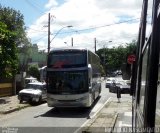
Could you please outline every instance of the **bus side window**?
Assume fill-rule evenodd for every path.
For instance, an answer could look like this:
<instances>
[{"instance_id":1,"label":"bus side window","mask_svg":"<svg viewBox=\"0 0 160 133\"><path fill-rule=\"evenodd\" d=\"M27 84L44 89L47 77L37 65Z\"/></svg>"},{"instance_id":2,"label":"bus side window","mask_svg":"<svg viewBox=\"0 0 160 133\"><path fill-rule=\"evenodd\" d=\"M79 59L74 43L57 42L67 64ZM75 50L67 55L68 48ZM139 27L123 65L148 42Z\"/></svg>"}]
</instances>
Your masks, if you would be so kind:
<instances>
[{"instance_id":1,"label":"bus side window","mask_svg":"<svg viewBox=\"0 0 160 133\"><path fill-rule=\"evenodd\" d=\"M157 100L156 104L156 108L155 121L155 125L156 127L160 127L160 63L159 65L158 77L157 90L157 98L156 102ZM160 58L159 61L160 62Z\"/></svg>"},{"instance_id":2,"label":"bus side window","mask_svg":"<svg viewBox=\"0 0 160 133\"><path fill-rule=\"evenodd\" d=\"M141 81L140 90L140 94L138 94L139 99L138 99L137 103L138 102L142 113L143 113L144 107L144 103L146 99L145 100L146 94L145 96L146 86L147 72L147 68L148 64L147 66L148 62L148 54L149 48L147 47L149 47L148 45L145 49L144 54L143 52L142 63L142 70Z\"/></svg>"}]
</instances>

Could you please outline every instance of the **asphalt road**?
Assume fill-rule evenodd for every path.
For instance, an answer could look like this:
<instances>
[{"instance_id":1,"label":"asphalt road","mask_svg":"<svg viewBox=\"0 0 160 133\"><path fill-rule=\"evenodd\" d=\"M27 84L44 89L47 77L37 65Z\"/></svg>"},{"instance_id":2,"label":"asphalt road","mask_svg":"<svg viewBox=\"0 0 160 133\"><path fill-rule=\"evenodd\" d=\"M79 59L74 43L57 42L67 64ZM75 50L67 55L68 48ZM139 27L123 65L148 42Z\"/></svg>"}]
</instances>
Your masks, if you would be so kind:
<instances>
[{"instance_id":1,"label":"asphalt road","mask_svg":"<svg viewBox=\"0 0 160 133\"><path fill-rule=\"evenodd\" d=\"M102 92L100 98L96 100L95 104L94 105L91 109L87 109L81 108L83 109L77 108L66 108L58 109L52 108L47 106L47 103L42 104L38 106L34 106L26 108L22 110L9 114L6 115L0 120L0 124L2 128L0 131L4 132L12 130L16 133L26 133L35 132L39 133L43 132L51 133L49 132L56 133L71 133L73 132L83 125L88 119L92 118L103 105L110 97L116 97L116 94L113 94L108 92L108 88L105 88L105 81L103 81L102 86Z\"/></svg>"}]
</instances>

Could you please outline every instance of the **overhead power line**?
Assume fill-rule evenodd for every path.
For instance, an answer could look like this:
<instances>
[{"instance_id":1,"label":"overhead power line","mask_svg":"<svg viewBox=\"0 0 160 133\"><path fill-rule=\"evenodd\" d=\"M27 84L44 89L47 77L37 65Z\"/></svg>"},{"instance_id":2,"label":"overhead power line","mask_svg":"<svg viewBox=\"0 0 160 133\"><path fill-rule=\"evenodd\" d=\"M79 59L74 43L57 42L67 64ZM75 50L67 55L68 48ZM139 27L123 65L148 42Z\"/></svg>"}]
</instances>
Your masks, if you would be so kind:
<instances>
[{"instance_id":1,"label":"overhead power line","mask_svg":"<svg viewBox=\"0 0 160 133\"><path fill-rule=\"evenodd\" d=\"M140 20L140 18L134 18L136 19L131 19L124 21L119 22L111 24L109 24L101 26L97 26L83 29L79 30L76 30L76 32L80 34L80 32L88 30L93 30L99 28L107 27L115 25L129 22L137 20ZM75 30L74 31L66 32L62 32L58 34L67 34L75 32ZM35 40L38 41L44 38L43 36L42 38ZM52 35L56 34L57 33L53 33Z\"/></svg>"},{"instance_id":2,"label":"overhead power line","mask_svg":"<svg viewBox=\"0 0 160 133\"><path fill-rule=\"evenodd\" d=\"M99 26L92 27L79 30L77 30L66 32L62 32L58 34L64 34L75 33L75 32L79 34L80 34L80 32L89 30L93 30L99 28L107 27L115 25L124 23L133 21L138 20L140 19L139 18L133 19L128 20L115 23L111 24L110 24ZM43 31L34 29L27 27L29 29L39 32L49 32L47 31ZM56 32L54 33L52 33L52 35L56 34Z\"/></svg>"},{"instance_id":3,"label":"overhead power line","mask_svg":"<svg viewBox=\"0 0 160 133\"><path fill-rule=\"evenodd\" d=\"M39 12L37 13L41 12L40 13L44 14L44 13L38 5L37 7L37 3L35 4L31 3L29 0L25 0L28 4L29 5L35 10ZM32 2L33 2L33 1L32 0Z\"/></svg>"},{"instance_id":4,"label":"overhead power line","mask_svg":"<svg viewBox=\"0 0 160 133\"><path fill-rule=\"evenodd\" d=\"M75 30L78 32L87 31L88 30L92 30L100 28L107 27L120 24L129 22L133 21L140 20L140 18L134 18L136 19L132 19L128 20L115 23L105 25L92 27L79 30ZM69 32L63 32L59 34L66 34L75 32L76 31L71 31ZM54 33L53 32L53 34L54 34Z\"/></svg>"},{"instance_id":5,"label":"overhead power line","mask_svg":"<svg viewBox=\"0 0 160 133\"><path fill-rule=\"evenodd\" d=\"M106 27L110 26L124 23L133 21L141 19L139 18L135 18L137 19L132 19L124 21L118 22L117 23L109 24L101 26L97 26L93 27L80 30L77 31L79 31L88 30L100 28Z\"/></svg>"},{"instance_id":6,"label":"overhead power line","mask_svg":"<svg viewBox=\"0 0 160 133\"><path fill-rule=\"evenodd\" d=\"M36 32L47 32L49 31L39 30L38 30L28 27L25 28L32 30Z\"/></svg>"},{"instance_id":7,"label":"overhead power line","mask_svg":"<svg viewBox=\"0 0 160 133\"><path fill-rule=\"evenodd\" d=\"M35 42L40 41L42 39L48 36L49 35L45 35L40 38L32 41Z\"/></svg>"}]
</instances>

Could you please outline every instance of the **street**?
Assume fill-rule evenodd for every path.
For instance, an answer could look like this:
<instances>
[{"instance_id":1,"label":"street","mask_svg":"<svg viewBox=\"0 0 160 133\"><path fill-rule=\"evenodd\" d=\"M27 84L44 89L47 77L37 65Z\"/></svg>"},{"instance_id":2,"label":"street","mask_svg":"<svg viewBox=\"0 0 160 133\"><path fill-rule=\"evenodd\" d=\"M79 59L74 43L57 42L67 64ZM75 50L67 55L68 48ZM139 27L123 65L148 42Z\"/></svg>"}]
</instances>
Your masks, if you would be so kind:
<instances>
[{"instance_id":1,"label":"street","mask_svg":"<svg viewBox=\"0 0 160 133\"><path fill-rule=\"evenodd\" d=\"M31 130L38 133L47 131L48 133L49 131L56 132L60 132L69 133L73 132L83 125L86 121L94 116L101 108L106 101L111 97L116 97L117 95L113 93L109 93L108 88L105 88L105 81L103 81L102 84L102 90L100 98L96 100L95 104L94 105L91 109L87 109L81 108L83 109L77 108L64 108L58 109L52 108L47 106L47 103L42 104L38 106L32 106L16 112L3 116L0 122L1 127L13 127L15 128L10 130L17 130L17 127L19 132L28 132ZM123 95L122 98L128 97L128 95ZM2 128L2 131L7 130L4 128Z\"/></svg>"}]
</instances>

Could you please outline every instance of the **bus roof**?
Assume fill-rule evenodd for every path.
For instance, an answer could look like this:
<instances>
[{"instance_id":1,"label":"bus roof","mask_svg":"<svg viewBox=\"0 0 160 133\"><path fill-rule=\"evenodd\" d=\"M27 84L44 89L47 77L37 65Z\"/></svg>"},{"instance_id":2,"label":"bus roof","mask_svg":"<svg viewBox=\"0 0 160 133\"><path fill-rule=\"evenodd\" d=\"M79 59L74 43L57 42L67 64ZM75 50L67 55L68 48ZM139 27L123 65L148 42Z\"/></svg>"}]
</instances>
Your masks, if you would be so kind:
<instances>
[{"instance_id":1,"label":"bus roof","mask_svg":"<svg viewBox=\"0 0 160 133\"><path fill-rule=\"evenodd\" d=\"M72 50L87 50L87 48L77 47L62 47L60 48L55 48L50 51L50 52L57 51Z\"/></svg>"},{"instance_id":2,"label":"bus roof","mask_svg":"<svg viewBox=\"0 0 160 133\"><path fill-rule=\"evenodd\" d=\"M44 69L48 66L44 66L40 68L39 69L39 70Z\"/></svg>"},{"instance_id":3,"label":"bus roof","mask_svg":"<svg viewBox=\"0 0 160 133\"><path fill-rule=\"evenodd\" d=\"M50 53L57 51L63 51L72 50L70 51L75 50L79 50L90 51L94 54L98 56L95 52L93 52L87 48L81 47L62 47L60 48L55 48L50 51Z\"/></svg>"}]
</instances>

